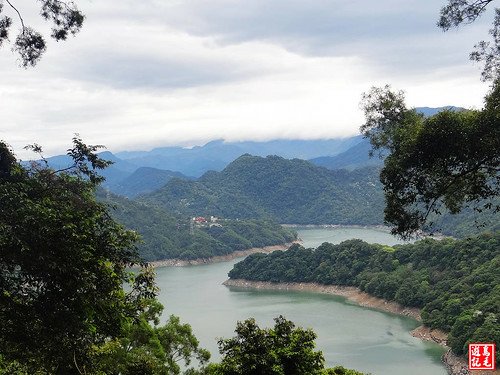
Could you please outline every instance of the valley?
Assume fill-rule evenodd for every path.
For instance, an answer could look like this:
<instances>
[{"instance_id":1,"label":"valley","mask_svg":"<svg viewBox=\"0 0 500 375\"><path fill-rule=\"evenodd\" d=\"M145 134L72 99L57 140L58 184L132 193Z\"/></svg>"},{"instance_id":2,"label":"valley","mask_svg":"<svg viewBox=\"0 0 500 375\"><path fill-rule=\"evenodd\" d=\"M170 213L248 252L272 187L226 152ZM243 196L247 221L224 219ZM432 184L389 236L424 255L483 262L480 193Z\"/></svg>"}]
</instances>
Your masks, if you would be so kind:
<instances>
[{"instance_id":1,"label":"valley","mask_svg":"<svg viewBox=\"0 0 500 375\"><path fill-rule=\"evenodd\" d=\"M381 1L160 1L0 0L0 269L0 375L500 375L500 8L496 0Z\"/></svg>"},{"instance_id":2,"label":"valley","mask_svg":"<svg viewBox=\"0 0 500 375\"><path fill-rule=\"evenodd\" d=\"M317 345L323 351L327 364L331 366L339 364L375 375L399 375L403 373L410 375L445 375L446 371L440 359L445 350L439 345L412 337L410 331L420 324L413 318L383 312L349 302L345 298L307 291L250 289L235 287L226 287L222 285L236 260L230 262L184 267L166 267L157 269L157 278L161 291L159 297L169 312L181 316L190 323L203 345L216 355L216 338L231 335L235 322L253 316L262 324L269 325L273 318L281 313L301 326L313 328L318 334ZM305 246L316 246L318 238L337 244L346 238L355 236L393 246L399 241L387 233L376 229L342 228L297 228L298 234ZM407 362L413 363L412 368L408 368Z\"/></svg>"}]
</instances>

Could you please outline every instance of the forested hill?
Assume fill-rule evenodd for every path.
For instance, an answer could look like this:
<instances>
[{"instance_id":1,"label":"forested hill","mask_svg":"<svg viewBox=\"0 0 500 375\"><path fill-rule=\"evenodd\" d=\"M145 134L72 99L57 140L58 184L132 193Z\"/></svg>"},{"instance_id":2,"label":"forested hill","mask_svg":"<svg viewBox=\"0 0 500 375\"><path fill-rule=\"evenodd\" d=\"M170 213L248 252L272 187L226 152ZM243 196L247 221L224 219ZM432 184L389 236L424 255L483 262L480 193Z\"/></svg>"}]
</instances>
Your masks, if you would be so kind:
<instances>
[{"instance_id":1,"label":"forested hill","mask_svg":"<svg viewBox=\"0 0 500 375\"><path fill-rule=\"evenodd\" d=\"M233 161L222 172L208 172L196 181L171 180L162 188L150 194L140 197L142 201L162 206L173 212L191 215L213 215L231 218L245 218L270 217L282 223L315 224L331 223L342 224L381 224L383 220L383 197L378 168L366 168L353 171L339 170L332 171L314 165L307 161L296 159L290 160L275 156L259 157L246 154Z\"/></svg>"},{"instance_id":2,"label":"forested hill","mask_svg":"<svg viewBox=\"0 0 500 375\"><path fill-rule=\"evenodd\" d=\"M404 305L422 308L423 324L433 328L439 328L449 332L448 344L457 355L467 353L467 342L500 342L500 327L498 323L500 316L500 232L462 240L439 240L425 239L414 244L391 247L366 243L360 240L352 240L336 245L325 243L315 250L303 248L297 245L285 252L278 251L268 255L255 254L236 264L229 274L229 278L277 282L314 282L318 283L355 286L375 296L395 301Z\"/></svg>"},{"instance_id":3,"label":"forested hill","mask_svg":"<svg viewBox=\"0 0 500 375\"><path fill-rule=\"evenodd\" d=\"M142 237L143 242L138 247L141 257L147 261L167 259L197 259L229 254L235 251L256 247L260 247L287 243L296 239L296 232L282 227L276 223L268 220L221 220L217 226L196 226L190 231L190 217L184 216L174 216L164 209L150 206L100 190L98 194L98 199L111 205L110 213L113 217L127 228L137 231Z\"/></svg>"},{"instance_id":4,"label":"forested hill","mask_svg":"<svg viewBox=\"0 0 500 375\"><path fill-rule=\"evenodd\" d=\"M370 157L369 153L372 147L368 140L364 139L359 143L353 146L347 150L335 156L326 156L310 159L313 164L334 170L335 169L345 169L352 170L358 168L369 166L376 166L380 167L383 166L384 160L376 155Z\"/></svg>"},{"instance_id":5,"label":"forested hill","mask_svg":"<svg viewBox=\"0 0 500 375\"><path fill-rule=\"evenodd\" d=\"M208 216L213 215L236 219L269 218L281 223L309 224L378 225L384 223L383 219L384 199L382 186L379 180L380 169L376 167L366 167L350 171L341 169L331 170L315 165L308 161L297 159L288 160L277 156L259 157L245 154L231 163L221 172L209 171L196 181L191 180L173 179L160 189L136 199L151 205L159 206L179 215L190 216ZM498 229L498 221L493 213L489 212L478 213L469 208L456 215L445 214L432 217L434 225L424 229L457 237L466 237L487 230L493 231Z\"/></svg>"},{"instance_id":6,"label":"forested hill","mask_svg":"<svg viewBox=\"0 0 500 375\"><path fill-rule=\"evenodd\" d=\"M109 186L109 189L116 194L129 197L134 197L138 195L151 192L165 185L170 180L173 178L188 179L192 179L179 172L175 172L168 170L164 170L147 167L140 167L129 176Z\"/></svg>"}]
</instances>

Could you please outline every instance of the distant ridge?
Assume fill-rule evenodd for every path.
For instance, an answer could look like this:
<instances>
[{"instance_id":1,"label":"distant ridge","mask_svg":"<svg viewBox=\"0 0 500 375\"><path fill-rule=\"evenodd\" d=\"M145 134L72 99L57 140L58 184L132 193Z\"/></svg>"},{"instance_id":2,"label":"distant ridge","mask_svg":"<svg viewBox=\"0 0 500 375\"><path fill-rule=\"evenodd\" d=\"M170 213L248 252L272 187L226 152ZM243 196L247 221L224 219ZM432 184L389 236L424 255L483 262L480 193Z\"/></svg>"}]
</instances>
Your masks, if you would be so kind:
<instances>
[{"instance_id":1,"label":"distant ridge","mask_svg":"<svg viewBox=\"0 0 500 375\"><path fill-rule=\"evenodd\" d=\"M132 174L137 168L137 166L129 161L122 160L112 153L108 151L105 151L98 154L103 160L113 161L112 165L103 170L99 171L100 175L104 176L106 180L103 185L107 187L117 183ZM68 155L60 155L47 158L47 161L50 167L56 169L61 169L69 167L73 164L73 160Z\"/></svg>"},{"instance_id":2,"label":"distant ridge","mask_svg":"<svg viewBox=\"0 0 500 375\"><path fill-rule=\"evenodd\" d=\"M140 167L133 172L132 174L120 181L110 186L108 188L116 194L128 197L134 197L138 195L148 193L160 188L173 178L188 179L193 179L186 176L181 173L168 170L164 170L148 167Z\"/></svg>"},{"instance_id":3,"label":"distant ridge","mask_svg":"<svg viewBox=\"0 0 500 375\"><path fill-rule=\"evenodd\" d=\"M449 105L451 106L435 107L419 107L415 108L418 112L423 114L424 116L429 117L434 115L440 112L447 110L451 111L458 112L466 110L465 108L453 106Z\"/></svg>"},{"instance_id":4,"label":"distant ridge","mask_svg":"<svg viewBox=\"0 0 500 375\"><path fill-rule=\"evenodd\" d=\"M339 170L332 171L315 165L305 160L295 159L290 160L275 156L262 157L245 154L231 163L221 172L209 171L196 181L172 180L155 192L139 197L143 202L164 208L177 214L194 216L201 215L212 215L235 219L270 218L282 223L309 224L347 224L374 225L383 223L383 209L384 203L378 168L366 168L353 171Z\"/></svg>"},{"instance_id":5,"label":"distant ridge","mask_svg":"<svg viewBox=\"0 0 500 375\"><path fill-rule=\"evenodd\" d=\"M313 140L285 140L281 139L262 142L254 141L228 142L220 139L209 142L202 146L196 146L191 148L175 147L164 147L156 148L150 151L124 151L114 154L108 151L99 154L103 159L113 161L113 165L101 172L106 179L103 186L115 193L131 197L141 194L150 192L161 187L173 177L185 178L189 176L200 177L208 171L221 171L231 162L244 154L259 156L275 155L289 159L297 158L306 160L310 159L314 164L331 169L346 169L351 170L362 167L383 165L379 158L369 158L368 153L370 148L369 143L360 135L351 137L331 139ZM444 110L460 111L465 109L458 107L450 106L436 108L426 107L417 107L417 111L428 117ZM71 159L65 155L59 155L47 159L51 167L58 169L71 165Z\"/></svg>"},{"instance_id":6,"label":"distant ridge","mask_svg":"<svg viewBox=\"0 0 500 375\"><path fill-rule=\"evenodd\" d=\"M360 142L354 145L345 151L333 156L323 156L309 160L316 165L324 167L332 170L337 169L346 169L351 170L362 167L373 166L377 166L381 167L383 164L383 158L380 158L377 154L370 158L369 153L371 146L369 140L367 139L360 138ZM417 112L422 114L427 118L445 110L456 111L461 111L465 110L464 108L452 106L445 106L436 108L426 107L419 107L415 108Z\"/></svg>"},{"instance_id":7,"label":"distant ridge","mask_svg":"<svg viewBox=\"0 0 500 375\"><path fill-rule=\"evenodd\" d=\"M339 154L362 140L362 136L322 140L275 140L263 142L252 141L238 142L226 142L222 140L214 140L204 145L191 148L169 147L156 148L150 151L118 152L116 156L136 165L178 171L186 175L198 177L210 170L220 171L238 157L246 153L259 156L277 155L286 158L293 158L308 159L321 156Z\"/></svg>"},{"instance_id":8,"label":"distant ridge","mask_svg":"<svg viewBox=\"0 0 500 375\"><path fill-rule=\"evenodd\" d=\"M361 142L345 151L335 156L330 156L315 158L310 160L313 164L327 168L332 170L337 169L344 169L353 170L357 168L372 166L382 167L384 161L376 155L370 158L369 155L371 148L370 142L366 139L361 141Z\"/></svg>"}]
</instances>

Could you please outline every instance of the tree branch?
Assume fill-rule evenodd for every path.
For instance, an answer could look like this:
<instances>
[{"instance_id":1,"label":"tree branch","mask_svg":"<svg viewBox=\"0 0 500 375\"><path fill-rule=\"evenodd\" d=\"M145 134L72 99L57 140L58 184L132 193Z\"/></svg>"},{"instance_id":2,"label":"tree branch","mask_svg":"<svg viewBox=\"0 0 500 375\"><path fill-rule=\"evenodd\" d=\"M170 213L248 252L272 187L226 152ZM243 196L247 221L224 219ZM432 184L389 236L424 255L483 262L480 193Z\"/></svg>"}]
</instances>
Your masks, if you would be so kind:
<instances>
[{"instance_id":1,"label":"tree branch","mask_svg":"<svg viewBox=\"0 0 500 375\"><path fill-rule=\"evenodd\" d=\"M13 10L17 13L21 23L23 31L22 30L23 35L25 31L25 27L23 19L18 9L12 5L12 3L8 0L6 0L6 1Z\"/></svg>"},{"instance_id":2,"label":"tree branch","mask_svg":"<svg viewBox=\"0 0 500 375\"><path fill-rule=\"evenodd\" d=\"M83 375L83 374L80 369L77 363L76 358L76 354L77 353L73 352L73 357L74 363L79 374Z\"/></svg>"},{"instance_id":3,"label":"tree branch","mask_svg":"<svg viewBox=\"0 0 500 375\"><path fill-rule=\"evenodd\" d=\"M494 158L492 157L486 157L480 161L474 166L458 174L449 176L453 179L445 187L441 189L437 196L433 199L424 216L423 217L424 222L426 221L429 215L437 202L457 180L467 175L468 174L479 170L485 162Z\"/></svg>"}]
</instances>

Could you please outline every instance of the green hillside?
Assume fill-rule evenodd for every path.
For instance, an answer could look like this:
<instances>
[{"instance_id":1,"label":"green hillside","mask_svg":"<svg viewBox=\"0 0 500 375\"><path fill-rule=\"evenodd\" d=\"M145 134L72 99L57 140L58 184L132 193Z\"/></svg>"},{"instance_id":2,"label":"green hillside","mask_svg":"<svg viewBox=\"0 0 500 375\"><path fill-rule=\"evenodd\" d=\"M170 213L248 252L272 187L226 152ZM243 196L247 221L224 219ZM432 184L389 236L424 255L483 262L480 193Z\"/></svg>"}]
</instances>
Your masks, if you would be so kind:
<instances>
[{"instance_id":1,"label":"green hillside","mask_svg":"<svg viewBox=\"0 0 500 375\"><path fill-rule=\"evenodd\" d=\"M144 202L159 205L174 212L191 215L213 215L231 218L247 218L268 217L283 223L314 224L334 223L339 224L382 224L383 200L381 186L378 179L378 168L366 168L353 171L337 170L333 171L318 167L307 161L297 159L289 160L277 156L259 157L246 154L240 157L230 164L222 172L208 172L197 181L172 180L159 190L140 198Z\"/></svg>"},{"instance_id":2,"label":"green hillside","mask_svg":"<svg viewBox=\"0 0 500 375\"><path fill-rule=\"evenodd\" d=\"M206 227L194 227L191 233L190 226L191 217L185 216L174 216L162 208L149 206L142 203L101 191L98 194L99 199L108 203L111 207L110 212L113 217L127 228L137 231L142 236L142 241L138 246L140 256L147 261L176 258L181 259L187 259L207 258L219 255L226 255L238 250L280 244L293 241L296 237L296 233L268 220L226 220L220 221L220 226Z\"/></svg>"},{"instance_id":3,"label":"green hillside","mask_svg":"<svg viewBox=\"0 0 500 375\"><path fill-rule=\"evenodd\" d=\"M456 214L448 214L437 216L431 216L431 221L433 221L432 228L442 233L459 238L464 238L485 231L493 232L500 231L500 223L498 215L494 207L500 204L500 199L495 199L491 201L492 203L492 208L488 210L476 211L470 206L465 207L462 211ZM484 206L484 202L480 202L479 207Z\"/></svg>"},{"instance_id":4,"label":"green hillside","mask_svg":"<svg viewBox=\"0 0 500 375\"><path fill-rule=\"evenodd\" d=\"M384 195L379 178L380 169L376 167L368 167L352 170L330 170L315 165L308 161L297 159L288 160L277 156L259 157L246 154L238 158L220 172L208 172L196 181L183 180L174 178L157 191L136 198L144 203L159 206L177 214L186 216L213 215L236 219L269 218L281 223L310 224L377 225L383 224ZM447 213L433 216L433 225L426 228L429 232L437 232L460 238L476 234L485 230L493 231L498 229L498 221L494 212L476 212L471 209L467 209L456 215Z\"/></svg>"},{"instance_id":5,"label":"green hillside","mask_svg":"<svg viewBox=\"0 0 500 375\"><path fill-rule=\"evenodd\" d=\"M285 252L275 252L269 255L255 254L236 264L229 274L229 278L277 282L312 282L328 284L356 286L372 295L397 302L403 305L422 308L422 317L425 325L449 332L448 344L456 354L466 354L468 342L500 342L500 332L498 321L500 317L500 233L482 235L464 240L454 240L448 239L440 241L425 239L414 244L393 246L371 245L360 240L351 240L335 245L325 243L315 250L303 248L297 245Z\"/></svg>"},{"instance_id":6,"label":"green hillside","mask_svg":"<svg viewBox=\"0 0 500 375\"><path fill-rule=\"evenodd\" d=\"M373 158L368 155L372 147L368 140L364 139L359 143L353 146L347 150L335 156L326 156L310 159L313 164L334 170L335 169L345 169L352 170L358 168L369 166L376 166L380 167L383 166L383 159L374 154Z\"/></svg>"},{"instance_id":7,"label":"green hillside","mask_svg":"<svg viewBox=\"0 0 500 375\"><path fill-rule=\"evenodd\" d=\"M134 197L138 195L151 192L161 187L173 178L190 179L179 172L175 172L168 170L164 170L147 167L140 167L130 175L116 183L108 186L111 191L116 194L128 197Z\"/></svg>"}]
</instances>

